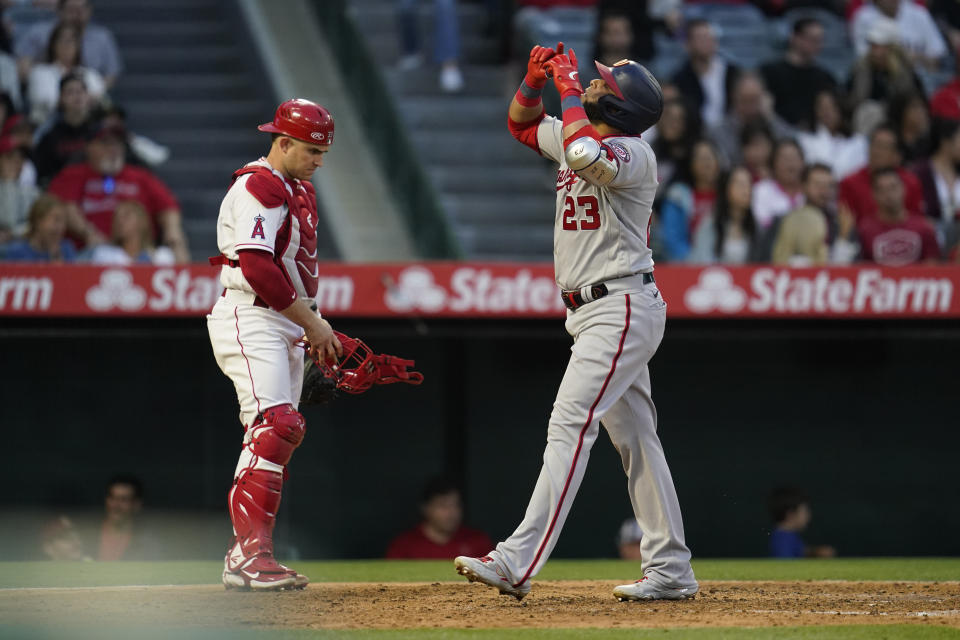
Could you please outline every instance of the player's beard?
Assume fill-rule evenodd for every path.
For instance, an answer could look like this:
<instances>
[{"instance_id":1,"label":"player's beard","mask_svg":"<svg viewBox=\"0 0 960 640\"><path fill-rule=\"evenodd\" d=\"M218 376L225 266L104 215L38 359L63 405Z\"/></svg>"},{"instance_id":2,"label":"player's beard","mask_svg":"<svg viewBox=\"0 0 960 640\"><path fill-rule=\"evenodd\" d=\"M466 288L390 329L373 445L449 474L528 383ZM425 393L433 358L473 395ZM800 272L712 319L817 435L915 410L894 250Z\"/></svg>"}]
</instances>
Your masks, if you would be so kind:
<instances>
[{"instance_id":1,"label":"player's beard","mask_svg":"<svg viewBox=\"0 0 960 640\"><path fill-rule=\"evenodd\" d=\"M583 107L588 119L592 123L604 122L603 117L604 114L603 110L597 101L592 101L590 102L584 102Z\"/></svg>"}]
</instances>

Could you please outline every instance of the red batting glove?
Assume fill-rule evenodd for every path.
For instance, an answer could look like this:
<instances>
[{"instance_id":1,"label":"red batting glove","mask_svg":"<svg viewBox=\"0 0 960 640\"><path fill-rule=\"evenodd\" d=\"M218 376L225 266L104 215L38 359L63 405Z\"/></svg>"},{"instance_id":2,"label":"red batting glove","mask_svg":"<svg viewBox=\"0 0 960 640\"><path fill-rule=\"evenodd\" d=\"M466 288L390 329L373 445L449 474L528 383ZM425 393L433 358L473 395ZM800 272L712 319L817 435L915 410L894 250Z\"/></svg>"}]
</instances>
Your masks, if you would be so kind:
<instances>
[{"instance_id":1,"label":"red batting glove","mask_svg":"<svg viewBox=\"0 0 960 640\"><path fill-rule=\"evenodd\" d=\"M556 55L546 62L544 66L548 73L552 76L557 89L561 97L574 93L578 96L584 92L579 80L578 65L574 50L570 48L568 54L560 54Z\"/></svg>"},{"instance_id":2,"label":"red batting glove","mask_svg":"<svg viewBox=\"0 0 960 640\"><path fill-rule=\"evenodd\" d=\"M538 46L533 47L530 53L525 81L531 88L540 89L544 87L546 83L546 75L542 65L557 53L551 48Z\"/></svg>"}]
</instances>

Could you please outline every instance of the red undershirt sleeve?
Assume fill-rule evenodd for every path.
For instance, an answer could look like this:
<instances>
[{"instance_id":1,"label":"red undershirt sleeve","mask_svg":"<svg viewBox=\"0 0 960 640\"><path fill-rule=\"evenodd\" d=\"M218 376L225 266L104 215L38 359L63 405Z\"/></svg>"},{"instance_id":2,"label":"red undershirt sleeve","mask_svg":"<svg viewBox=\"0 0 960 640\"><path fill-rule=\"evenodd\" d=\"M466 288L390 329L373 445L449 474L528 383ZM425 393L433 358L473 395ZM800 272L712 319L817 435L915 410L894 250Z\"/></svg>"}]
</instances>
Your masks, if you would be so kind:
<instances>
[{"instance_id":1,"label":"red undershirt sleeve","mask_svg":"<svg viewBox=\"0 0 960 640\"><path fill-rule=\"evenodd\" d=\"M297 298L296 292L279 267L273 260L273 256L267 251L248 249L238 251L240 268L245 278L260 298L275 310L281 311L291 305Z\"/></svg>"}]
</instances>

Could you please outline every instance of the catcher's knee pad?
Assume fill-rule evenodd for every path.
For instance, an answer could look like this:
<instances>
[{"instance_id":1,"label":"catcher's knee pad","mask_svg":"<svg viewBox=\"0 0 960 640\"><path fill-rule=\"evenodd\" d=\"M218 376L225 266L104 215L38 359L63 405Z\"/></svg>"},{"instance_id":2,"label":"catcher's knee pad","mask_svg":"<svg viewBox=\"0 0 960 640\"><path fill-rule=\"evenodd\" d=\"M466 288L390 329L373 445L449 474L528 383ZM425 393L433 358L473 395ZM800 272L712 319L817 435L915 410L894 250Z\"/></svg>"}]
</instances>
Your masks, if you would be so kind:
<instances>
[{"instance_id":1,"label":"catcher's knee pad","mask_svg":"<svg viewBox=\"0 0 960 640\"><path fill-rule=\"evenodd\" d=\"M302 441L305 433L305 422L302 415L289 404L284 404L264 410L262 422L252 427L249 448L253 454L278 465L286 465L289 461L293 452Z\"/></svg>"}]
</instances>

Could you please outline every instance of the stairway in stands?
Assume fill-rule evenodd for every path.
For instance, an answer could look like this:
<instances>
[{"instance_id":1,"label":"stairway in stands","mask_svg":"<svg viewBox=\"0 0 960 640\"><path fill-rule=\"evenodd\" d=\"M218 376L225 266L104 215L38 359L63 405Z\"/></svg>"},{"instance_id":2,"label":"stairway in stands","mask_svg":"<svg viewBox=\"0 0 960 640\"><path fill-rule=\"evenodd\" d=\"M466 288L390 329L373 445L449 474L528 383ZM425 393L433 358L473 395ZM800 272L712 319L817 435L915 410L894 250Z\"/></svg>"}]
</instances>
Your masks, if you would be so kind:
<instances>
[{"instance_id":1,"label":"stairway in stands","mask_svg":"<svg viewBox=\"0 0 960 640\"><path fill-rule=\"evenodd\" d=\"M483 2L460 2L461 64L466 86L460 94L443 94L438 85L439 68L432 62L433 2L418 2L426 62L418 69L401 72L395 69L399 49L395 0L351 0L350 9L393 93L419 157L426 168L466 258L482 260L550 260L552 253L555 169L512 138L506 127L508 102L523 75L510 74L495 59L496 43L484 33L486 19Z\"/></svg>"},{"instance_id":2,"label":"stairway in stands","mask_svg":"<svg viewBox=\"0 0 960 640\"><path fill-rule=\"evenodd\" d=\"M270 137L256 130L256 125L270 119L276 106L272 89L235 0L95 0L93 19L111 29L117 38L125 69L111 96L126 109L130 129L171 148L171 158L154 171L173 190L181 205L193 260L200 261L216 253L216 221L221 201L235 169L267 152ZM323 258L337 257L329 235L321 230L317 237L328 241L317 249Z\"/></svg>"}]
</instances>

